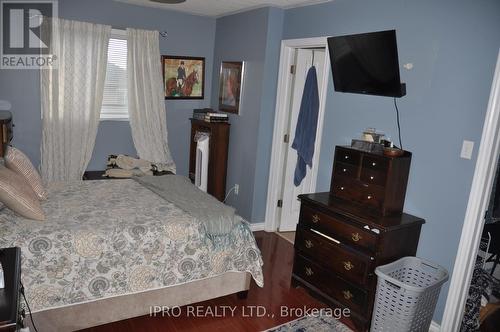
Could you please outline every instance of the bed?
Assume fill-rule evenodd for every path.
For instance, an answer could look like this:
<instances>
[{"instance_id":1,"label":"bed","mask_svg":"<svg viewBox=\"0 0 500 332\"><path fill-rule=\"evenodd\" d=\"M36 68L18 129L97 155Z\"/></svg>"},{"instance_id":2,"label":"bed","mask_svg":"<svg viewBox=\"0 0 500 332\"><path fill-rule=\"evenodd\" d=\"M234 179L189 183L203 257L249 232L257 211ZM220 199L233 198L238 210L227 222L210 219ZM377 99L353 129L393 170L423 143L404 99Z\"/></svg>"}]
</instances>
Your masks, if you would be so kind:
<instances>
[{"instance_id":1,"label":"bed","mask_svg":"<svg viewBox=\"0 0 500 332\"><path fill-rule=\"evenodd\" d=\"M38 331L71 331L137 316L149 314L151 306L180 306L234 293L247 291L252 277L259 286L263 286L262 258L248 223L239 217L238 221L228 234L208 235L204 221L194 216L185 206L181 208L144 185L132 179L108 181L83 181L51 184L47 188L49 198L41 204L48 220L42 222L25 219L6 209L0 210L0 247L19 246L22 252L22 280Z\"/></svg>"}]
</instances>

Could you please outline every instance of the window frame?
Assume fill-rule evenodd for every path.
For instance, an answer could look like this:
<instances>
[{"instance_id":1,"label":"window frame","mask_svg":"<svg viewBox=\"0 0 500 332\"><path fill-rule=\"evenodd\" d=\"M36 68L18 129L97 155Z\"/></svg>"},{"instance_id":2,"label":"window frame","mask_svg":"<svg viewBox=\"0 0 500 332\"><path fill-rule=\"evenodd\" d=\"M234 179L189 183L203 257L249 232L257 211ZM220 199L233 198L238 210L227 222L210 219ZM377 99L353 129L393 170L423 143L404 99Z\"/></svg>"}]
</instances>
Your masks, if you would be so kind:
<instances>
[{"instance_id":1,"label":"window frame","mask_svg":"<svg viewBox=\"0 0 500 332\"><path fill-rule=\"evenodd\" d=\"M117 117L103 117L103 105L101 104L99 119L99 121L129 121L130 119L129 113L128 110L128 101L127 104L127 114L122 113L121 116ZM128 44L127 31L122 29L112 29L111 32L110 39L118 39L125 40ZM108 66L108 57L106 60ZM105 85L106 83L106 78L104 83Z\"/></svg>"}]
</instances>

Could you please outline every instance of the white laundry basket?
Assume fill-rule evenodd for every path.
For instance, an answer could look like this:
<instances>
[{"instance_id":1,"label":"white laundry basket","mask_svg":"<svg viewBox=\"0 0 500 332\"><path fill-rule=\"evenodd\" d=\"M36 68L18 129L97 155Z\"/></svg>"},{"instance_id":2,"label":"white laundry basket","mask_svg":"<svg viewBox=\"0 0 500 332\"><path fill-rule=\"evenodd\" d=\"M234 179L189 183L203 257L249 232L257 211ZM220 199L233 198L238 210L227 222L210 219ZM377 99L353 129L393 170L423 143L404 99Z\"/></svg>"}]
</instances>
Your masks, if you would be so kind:
<instances>
[{"instance_id":1,"label":"white laundry basket","mask_svg":"<svg viewBox=\"0 0 500 332\"><path fill-rule=\"evenodd\" d=\"M448 272L441 266L416 257L404 257L392 263L378 267L374 270L378 278L376 296L370 331L399 332L428 332L441 287L448 279Z\"/></svg>"}]
</instances>

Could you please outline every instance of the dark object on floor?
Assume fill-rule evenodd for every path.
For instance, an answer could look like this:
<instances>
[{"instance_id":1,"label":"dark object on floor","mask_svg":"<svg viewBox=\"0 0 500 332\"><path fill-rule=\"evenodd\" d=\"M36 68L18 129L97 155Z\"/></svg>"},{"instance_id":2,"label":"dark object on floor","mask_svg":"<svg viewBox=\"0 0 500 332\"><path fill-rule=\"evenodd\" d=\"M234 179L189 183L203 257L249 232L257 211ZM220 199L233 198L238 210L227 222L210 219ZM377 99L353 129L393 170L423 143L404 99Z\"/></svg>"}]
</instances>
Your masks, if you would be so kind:
<instances>
[{"instance_id":1,"label":"dark object on floor","mask_svg":"<svg viewBox=\"0 0 500 332\"><path fill-rule=\"evenodd\" d=\"M487 316L483 322L480 327L480 331L483 332L498 332L500 325L500 307L497 308L497 309Z\"/></svg>"},{"instance_id":2,"label":"dark object on floor","mask_svg":"<svg viewBox=\"0 0 500 332\"><path fill-rule=\"evenodd\" d=\"M20 248L17 247L0 249L0 261L2 265L4 274L5 288L0 290L0 330L5 332L12 331L16 331L21 327L20 323L23 319L20 313L20 305L21 297L20 292L21 270L21 253Z\"/></svg>"},{"instance_id":3,"label":"dark object on floor","mask_svg":"<svg viewBox=\"0 0 500 332\"><path fill-rule=\"evenodd\" d=\"M486 263L493 262L493 267L490 273L492 276L497 266L500 262L500 222L497 222L485 224L483 231L482 237L487 237L488 233L491 235L491 240L488 251L490 255L486 261Z\"/></svg>"}]
</instances>

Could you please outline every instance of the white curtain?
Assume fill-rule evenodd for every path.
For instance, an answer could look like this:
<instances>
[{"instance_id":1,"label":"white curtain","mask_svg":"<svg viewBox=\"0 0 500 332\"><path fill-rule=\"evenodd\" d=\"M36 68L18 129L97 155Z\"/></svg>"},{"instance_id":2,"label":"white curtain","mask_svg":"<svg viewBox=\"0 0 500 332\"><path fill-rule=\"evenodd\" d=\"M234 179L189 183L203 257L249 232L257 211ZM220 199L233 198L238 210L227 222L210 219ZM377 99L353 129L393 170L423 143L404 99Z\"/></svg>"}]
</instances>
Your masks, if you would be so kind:
<instances>
[{"instance_id":1,"label":"white curtain","mask_svg":"<svg viewBox=\"0 0 500 332\"><path fill-rule=\"evenodd\" d=\"M108 26L52 18L55 33L52 39L54 53L57 57L57 68L41 70L42 128L41 163L42 178L47 182L80 180L87 166L93 151L100 115L106 71L108 44L112 27Z\"/></svg>"},{"instance_id":2,"label":"white curtain","mask_svg":"<svg viewBox=\"0 0 500 332\"><path fill-rule=\"evenodd\" d=\"M128 28L127 32L128 40L127 70L128 80L128 102L130 123L134 144L140 158L159 164L162 169L171 171L175 173L176 167L169 150L162 73L159 45L159 33L155 31L138 30Z\"/></svg>"}]
</instances>

